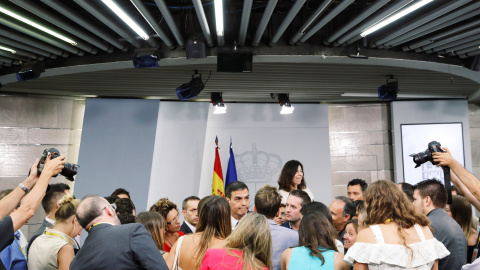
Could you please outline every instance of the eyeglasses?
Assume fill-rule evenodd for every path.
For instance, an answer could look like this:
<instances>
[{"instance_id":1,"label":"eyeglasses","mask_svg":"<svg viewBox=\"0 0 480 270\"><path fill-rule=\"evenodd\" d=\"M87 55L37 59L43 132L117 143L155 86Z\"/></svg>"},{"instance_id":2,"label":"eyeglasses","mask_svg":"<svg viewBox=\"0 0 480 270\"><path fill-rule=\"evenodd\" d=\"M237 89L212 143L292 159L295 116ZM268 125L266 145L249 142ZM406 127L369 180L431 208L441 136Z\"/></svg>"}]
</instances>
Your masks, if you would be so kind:
<instances>
[{"instance_id":1,"label":"eyeglasses","mask_svg":"<svg viewBox=\"0 0 480 270\"><path fill-rule=\"evenodd\" d=\"M179 215L176 215L178 216L171 221L172 222L167 222L167 225L171 225L173 223L177 221L179 221Z\"/></svg>"},{"instance_id":2,"label":"eyeglasses","mask_svg":"<svg viewBox=\"0 0 480 270\"><path fill-rule=\"evenodd\" d=\"M114 210L118 209L117 208L116 204L114 203L110 204L109 203L109 207L110 205L113 209ZM101 211L102 211L108 207L108 205L106 206L101 209Z\"/></svg>"}]
</instances>

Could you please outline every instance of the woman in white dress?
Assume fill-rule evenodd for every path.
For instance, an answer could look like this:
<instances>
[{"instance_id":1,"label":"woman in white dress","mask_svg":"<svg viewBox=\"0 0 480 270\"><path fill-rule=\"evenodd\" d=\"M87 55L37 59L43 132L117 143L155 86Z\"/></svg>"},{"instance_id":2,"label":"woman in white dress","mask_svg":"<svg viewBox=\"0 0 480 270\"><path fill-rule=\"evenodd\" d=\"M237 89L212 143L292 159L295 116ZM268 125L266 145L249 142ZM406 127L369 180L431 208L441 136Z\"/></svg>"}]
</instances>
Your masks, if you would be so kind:
<instances>
[{"instance_id":1,"label":"woman in white dress","mask_svg":"<svg viewBox=\"0 0 480 270\"><path fill-rule=\"evenodd\" d=\"M417 270L438 269L438 259L444 258L450 254L443 244L434 238L429 226L430 222L425 215L416 213L413 205L404 194L391 181L381 180L370 185L364 195L367 208L367 215L364 222L367 227L359 232L355 244L349 249L344 258L345 263L353 264L355 270L368 269L413 269Z\"/></svg>"},{"instance_id":2,"label":"woman in white dress","mask_svg":"<svg viewBox=\"0 0 480 270\"><path fill-rule=\"evenodd\" d=\"M281 204L286 204L287 198L289 194L292 190L302 190L306 192L309 196L312 202L315 199L311 191L306 186L303 169L303 165L299 161L295 160L289 160L284 166L282 170L278 181L279 189L279 193L282 198Z\"/></svg>"}]
</instances>

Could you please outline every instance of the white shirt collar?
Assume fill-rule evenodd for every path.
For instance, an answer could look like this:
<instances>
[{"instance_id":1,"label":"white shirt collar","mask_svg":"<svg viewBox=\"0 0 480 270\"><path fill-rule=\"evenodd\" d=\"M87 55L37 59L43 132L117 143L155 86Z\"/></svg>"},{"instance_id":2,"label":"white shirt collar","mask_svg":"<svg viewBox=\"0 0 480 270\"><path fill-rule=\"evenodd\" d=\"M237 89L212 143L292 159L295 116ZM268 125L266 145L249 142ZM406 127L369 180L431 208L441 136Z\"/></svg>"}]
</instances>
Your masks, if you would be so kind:
<instances>
[{"instance_id":1,"label":"white shirt collar","mask_svg":"<svg viewBox=\"0 0 480 270\"><path fill-rule=\"evenodd\" d=\"M185 222L189 228L190 228L193 233L197 232L196 231L196 227L192 225L187 221L185 219Z\"/></svg>"},{"instance_id":2,"label":"white shirt collar","mask_svg":"<svg viewBox=\"0 0 480 270\"><path fill-rule=\"evenodd\" d=\"M46 216L45 220L54 226L56 223L56 221L51 219L47 217Z\"/></svg>"},{"instance_id":3,"label":"white shirt collar","mask_svg":"<svg viewBox=\"0 0 480 270\"><path fill-rule=\"evenodd\" d=\"M239 222L239 220L237 220L232 216L231 215L231 219L232 231L233 231Z\"/></svg>"}]
</instances>

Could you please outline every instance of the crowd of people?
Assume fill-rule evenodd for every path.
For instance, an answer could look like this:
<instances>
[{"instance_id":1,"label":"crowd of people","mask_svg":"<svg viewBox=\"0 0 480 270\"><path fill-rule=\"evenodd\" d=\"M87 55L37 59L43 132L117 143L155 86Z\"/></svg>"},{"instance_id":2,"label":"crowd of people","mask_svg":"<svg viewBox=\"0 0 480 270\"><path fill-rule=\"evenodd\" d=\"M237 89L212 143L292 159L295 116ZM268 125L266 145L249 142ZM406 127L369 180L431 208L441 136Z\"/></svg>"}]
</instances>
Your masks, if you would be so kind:
<instances>
[{"instance_id":1,"label":"crowd of people","mask_svg":"<svg viewBox=\"0 0 480 270\"><path fill-rule=\"evenodd\" d=\"M272 269L277 270L316 269L438 269L445 270L466 269L480 269L480 258L478 261L479 236L472 213L472 205L478 209L480 205L480 181L456 162L447 148L445 153L433 152L433 159L441 165L452 169L452 180L456 188L451 205L447 203L447 192L441 181L432 179L422 181L413 186L405 183L396 185L390 180L380 180L370 184L361 179L352 179L347 186L347 196L338 196L328 205L315 200L305 181L303 164L295 160L288 161L282 168L277 187L266 185L254 193L253 211L250 211L250 189L242 181L234 181L226 187L225 196L188 197L183 200L180 211L175 203L166 198L161 198L146 211L138 214L128 191L120 187L107 197L92 195L77 200L65 184L49 184L50 179L62 170L66 157L47 158L41 176L36 175L37 162L32 166L30 175L17 188L0 192L0 249L1 269L184 269L247 270ZM28 242L20 230L41 204L47 217ZM89 233L83 244L79 245L79 237L83 229Z\"/></svg>"}]
</instances>

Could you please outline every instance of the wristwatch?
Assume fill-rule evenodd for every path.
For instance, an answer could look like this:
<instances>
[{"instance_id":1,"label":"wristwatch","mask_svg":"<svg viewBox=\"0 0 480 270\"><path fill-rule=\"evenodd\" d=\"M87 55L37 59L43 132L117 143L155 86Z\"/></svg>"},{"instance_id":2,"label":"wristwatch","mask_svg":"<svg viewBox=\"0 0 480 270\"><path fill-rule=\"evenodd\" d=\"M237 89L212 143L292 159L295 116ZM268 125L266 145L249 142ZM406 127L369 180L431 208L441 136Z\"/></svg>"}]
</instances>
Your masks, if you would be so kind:
<instances>
[{"instance_id":1,"label":"wristwatch","mask_svg":"<svg viewBox=\"0 0 480 270\"><path fill-rule=\"evenodd\" d=\"M31 191L22 183L21 182L18 186L23 190L27 193L25 194L27 194Z\"/></svg>"}]
</instances>

